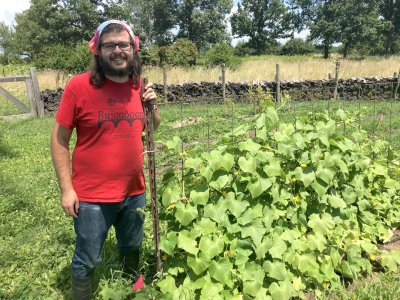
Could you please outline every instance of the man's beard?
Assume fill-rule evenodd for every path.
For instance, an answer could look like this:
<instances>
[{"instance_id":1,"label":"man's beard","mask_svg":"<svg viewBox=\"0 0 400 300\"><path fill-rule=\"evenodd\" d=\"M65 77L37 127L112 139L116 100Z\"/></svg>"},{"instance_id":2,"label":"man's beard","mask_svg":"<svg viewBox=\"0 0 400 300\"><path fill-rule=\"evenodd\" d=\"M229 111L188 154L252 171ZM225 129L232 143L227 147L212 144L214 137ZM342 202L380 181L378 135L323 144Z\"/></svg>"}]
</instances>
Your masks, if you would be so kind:
<instances>
[{"instance_id":1,"label":"man's beard","mask_svg":"<svg viewBox=\"0 0 400 300\"><path fill-rule=\"evenodd\" d=\"M126 55L122 56L120 56L127 60L127 66L124 68L115 68L110 60L111 59L117 57L115 56L106 58L106 60L101 54L99 57L99 65L103 71L105 75L107 75L113 77L122 77L129 76L133 73L134 65L133 58L129 56Z\"/></svg>"}]
</instances>

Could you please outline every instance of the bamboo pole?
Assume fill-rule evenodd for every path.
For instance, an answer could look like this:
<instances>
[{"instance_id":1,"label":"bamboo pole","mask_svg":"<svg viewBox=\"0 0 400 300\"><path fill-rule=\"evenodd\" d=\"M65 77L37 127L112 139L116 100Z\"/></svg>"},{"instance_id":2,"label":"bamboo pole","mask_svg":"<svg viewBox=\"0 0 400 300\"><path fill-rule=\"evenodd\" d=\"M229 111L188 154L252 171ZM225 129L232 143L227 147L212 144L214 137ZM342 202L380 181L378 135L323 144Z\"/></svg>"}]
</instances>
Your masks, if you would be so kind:
<instances>
[{"instance_id":1,"label":"bamboo pole","mask_svg":"<svg viewBox=\"0 0 400 300\"><path fill-rule=\"evenodd\" d=\"M337 98L338 83L339 79L340 62L338 61L336 61L335 75L335 79L334 96L334 100L338 99Z\"/></svg>"},{"instance_id":2,"label":"bamboo pole","mask_svg":"<svg viewBox=\"0 0 400 300\"><path fill-rule=\"evenodd\" d=\"M275 76L276 84L276 98L275 96L276 105L279 105L280 101L280 91L281 87L280 84L280 65L278 64L276 64L276 78Z\"/></svg>"}]
</instances>

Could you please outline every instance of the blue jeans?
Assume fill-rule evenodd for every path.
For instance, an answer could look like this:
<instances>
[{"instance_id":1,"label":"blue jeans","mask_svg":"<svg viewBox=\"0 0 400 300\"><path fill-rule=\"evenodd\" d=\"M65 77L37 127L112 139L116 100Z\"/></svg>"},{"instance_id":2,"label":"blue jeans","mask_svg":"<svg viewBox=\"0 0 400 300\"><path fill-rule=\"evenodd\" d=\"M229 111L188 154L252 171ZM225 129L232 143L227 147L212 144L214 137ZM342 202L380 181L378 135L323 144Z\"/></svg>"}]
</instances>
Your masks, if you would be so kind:
<instances>
[{"instance_id":1,"label":"blue jeans","mask_svg":"<svg viewBox=\"0 0 400 300\"><path fill-rule=\"evenodd\" d=\"M144 232L143 228L144 220L144 210L146 197L145 193L140 195L126 197L122 202L116 203L96 203L80 202L78 218L74 219L74 225L76 236L76 242L75 251L72 260L72 276L79 278L85 278L91 275L97 265L101 260L101 251L109 230L112 224L115 228L118 246L120 252L125 253L139 249L143 238Z\"/></svg>"}]
</instances>

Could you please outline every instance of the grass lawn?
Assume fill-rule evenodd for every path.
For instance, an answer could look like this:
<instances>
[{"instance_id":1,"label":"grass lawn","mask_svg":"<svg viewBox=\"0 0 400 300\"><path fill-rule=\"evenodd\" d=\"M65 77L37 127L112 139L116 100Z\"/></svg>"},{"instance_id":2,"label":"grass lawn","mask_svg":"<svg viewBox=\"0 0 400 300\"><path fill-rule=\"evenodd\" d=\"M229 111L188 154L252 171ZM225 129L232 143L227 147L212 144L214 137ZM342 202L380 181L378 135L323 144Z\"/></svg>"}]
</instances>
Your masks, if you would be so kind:
<instances>
[{"instance_id":1,"label":"grass lawn","mask_svg":"<svg viewBox=\"0 0 400 300\"><path fill-rule=\"evenodd\" d=\"M0 283L0 299L70 299L70 261L73 252L74 236L72 220L65 217L59 203L60 195L50 156L50 133L55 117L48 116L42 119L0 120ZM187 151L200 150L211 150L213 143L248 119L254 113L254 106L250 105L232 107L228 105L214 105L189 104L160 106L163 122L156 134L156 140L163 142L168 141L175 135L181 136ZM349 111L361 110L362 114L356 118L351 126L345 123L338 130L348 131L360 127L368 130L371 138L379 137L388 141L395 149L399 151L400 103L378 103L372 106L371 103L319 102L317 103L288 104L281 113L281 119L292 121L304 114L322 111L329 106L333 113L337 106ZM329 291L320 297L328 299L398 299L400 294L400 273L385 274L377 273L370 278L357 280L352 284L338 291ZM117 290L129 291L130 287L129 283L121 278L117 264L114 233L110 233L104 249L105 258L97 270L95 277L98 288L96 295L97 299L110 299L111 295L117 296ZM152 274L152 243L150 207L147 211L145 240L143 247L144 258L142 264L144 274ZM163 157L161 150L157 155L158 165L169 165L179 162L179 158ZM151 284L151 277L146 277L146 283Z\"/></svg>"}]
</instances>

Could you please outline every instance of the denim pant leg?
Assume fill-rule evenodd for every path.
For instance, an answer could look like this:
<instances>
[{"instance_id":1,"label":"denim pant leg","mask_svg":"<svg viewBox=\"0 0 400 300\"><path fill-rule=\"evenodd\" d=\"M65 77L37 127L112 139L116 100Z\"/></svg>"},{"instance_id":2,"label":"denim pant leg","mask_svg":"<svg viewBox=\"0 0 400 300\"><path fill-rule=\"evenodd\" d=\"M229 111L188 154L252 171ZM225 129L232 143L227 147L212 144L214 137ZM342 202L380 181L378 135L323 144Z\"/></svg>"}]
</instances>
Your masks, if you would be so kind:
<instances>
[{"instance_id":1,"label":"denim pant leg","mask_svg":"<svg viewBox=\"0 0 400 300\"><path fill-rule=\"evenodd\" d=\"M138 250L142 242L144 234L144 209L146 202L146 194L144 193L140 195L130 196L125 198L117 216L114 223L118 245L120 253L127 253L133 250Z\"/></svg>"},{"instance_id":2,"label":"denim pant leg","mask_svg":"<svg viewBox=\"0 0 400 300\"><path fill-rule=\"evenodd\" d=\"M76 236L76 245L74 254L72 260L72 275L78 278L85 278L91 275L95 268L101 260L101 251L109 229L114 221L116 215L117 215L119 204L105 204L81 202L78 214L78 218L74 219L74 225Z\"/></svg>"}]
</instances>

